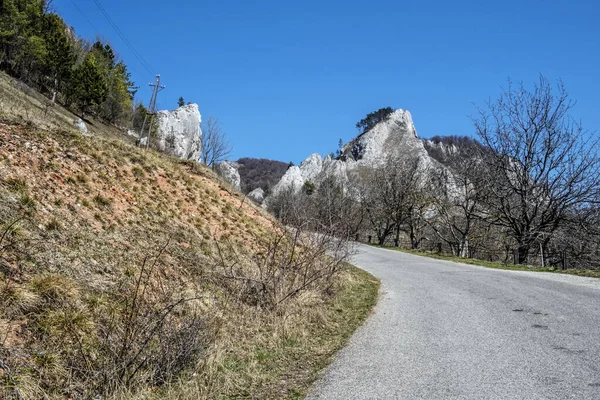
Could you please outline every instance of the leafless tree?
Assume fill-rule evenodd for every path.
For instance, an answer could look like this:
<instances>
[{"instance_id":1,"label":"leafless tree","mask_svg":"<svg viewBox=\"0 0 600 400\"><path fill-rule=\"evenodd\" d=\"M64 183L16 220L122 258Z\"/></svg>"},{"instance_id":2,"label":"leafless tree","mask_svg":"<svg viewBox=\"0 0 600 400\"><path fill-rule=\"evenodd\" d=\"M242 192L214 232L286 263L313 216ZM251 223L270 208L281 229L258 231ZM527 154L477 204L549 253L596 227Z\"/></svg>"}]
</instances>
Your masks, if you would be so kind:
<instances>
[{"instance_id":1,"label":"leafless tree","mask_svg":"<svg viewBox=\"0 0 600 400\"><path fill-rule=\"evenodd\" d=\"M368 219L377 236L378 243L382 245L390 235L394 234L398 241L401 232L406 232L411 239L414 248L420 241L420 236L423 199L421 188L423 182L420 167L419 159L408 155L397 154L387 158L383 164L370 168L366 168L359 173L358 183L361 203L364 208Z\"/></svg>"},{"instance_id":2,"label":"leafless tree","mask_svg":"<svg viewBox=\"0 0 600 400\"><path fill-rule=\"evenodd\" d=\"M511 81L498 100L487 102L486 107L480 109L477 117L473 119L476 131L483 144L491 150L487 179L490 195L485 198L486 217L493 223L506 229L515 241L518 248L518 261L526 264L530 249L537 242L548 239L570 215L573 210L597 199L600 182L600 159L598 153L599 139L583 130L580 124L574 121L569 113L575 103L569 97L561 81L554 89L547 79L541 76L532 91L528 91L522 84L515 88Z\"/></svg>"},{"instance_id":3,"label":"leafless tree","mask_svg":"<svg viewBox=\"0 0 600 400\"><path fill-rule=\"evenodd\" d=\"M450 246L452 253L460 257L469 257L469 245L474 236L481 242L487 240L485 233L489 224L481 218L482 210L482 201L487 192L486 174L483 172L487 166L485 162L488 153L479 143L472 141L462 141L462 147L455 151L444 152L444 163L449 169L444 168L437 172L439 185L429 191L435 211L435 217L425 220L437 237ZM452 187L452 191L447 190Z\"/></svg>"},{"instance_id":4,"label":"leafless tree","mask_svg":"<svg viewBox=\"0 0 600 400\"><path fill-rule=\"evenodd\" d=\"M208 166L213 167L230 155L233 149L221 127L218 119L211 116L209 116L207 120L203 123L202 132L201 162Z\"/></svg>"}]
</instances>

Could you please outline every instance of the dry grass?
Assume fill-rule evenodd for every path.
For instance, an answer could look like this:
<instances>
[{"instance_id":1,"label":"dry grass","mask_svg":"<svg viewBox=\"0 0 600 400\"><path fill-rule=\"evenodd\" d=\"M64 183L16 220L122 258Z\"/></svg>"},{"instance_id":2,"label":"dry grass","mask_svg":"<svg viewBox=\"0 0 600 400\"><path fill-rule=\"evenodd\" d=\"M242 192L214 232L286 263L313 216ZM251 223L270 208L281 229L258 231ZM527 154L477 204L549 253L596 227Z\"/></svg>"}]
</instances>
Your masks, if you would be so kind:
<instances>
[{"instance_id":1,"label":"dry grass","mask_svg":"<svg viewBox=\"0 0 600 400\"><path fill-rule=\"evenodd\" d=\"M211 398L226 399L248 398L257 399L292 399L303 398L321 370L330 363L332 356L345 345L354 330L362 324L376 302L379 282L369 274L353 266L346 265L334 295L324 298L307 293L295 302L278 311L266 312L247 306L238 307L236 312L230 311L231 318L224 321L217 345L211 349L208 366L203 372L177 384L156 392L138 394L138 399L207 399Z\"/></svg>"},{"instance_id":2,"label":"dry grass","mask_svg":"<svg viewBox=\"0 0 600 400\"><path fill-rule=\"evenodd\" d=\"M0 120L7 122L35 127L46 130L64 130L75 131L74 122L80 117L58 104L54 104L46 97L17 80L0 71ZM134 139L126 134L126 130L117 128L94 119L85 117L89 135L100 137L118 139L126 142L133 143Z\"/></svg>"},{"instance_id":3,"label":"dry grass","mask_svg":"<svg viewBox=\"0 0 600 400\"><path fill-rule=\"evenodd\" d=\"M377 283L365 274L352 268L321 278L284 300L248 302L239 285L231 285L224 276L216 279L215 271L225 272L223 260L238 260L235 275L258 280L274 240L285 232L271 217L215 177L211 171L197 164L141 150L119 140L87 137L70 131L46 131L30 126L0 123L0 326L0 398L89 398L99 394L106 398L300 398L317 372L366 316L376 296ZM280 289L285 281L293 293L298 275L280 274L277 268L270 268ZM274 257L274 266L294 266L293 271L307 271L329 264L277 263L285 258ZM302 251L289 253L295 242L287 239L281 242L290 261L303 260ZM273 289L277 297L285 292Z\"/></svg>"}]
</instances>

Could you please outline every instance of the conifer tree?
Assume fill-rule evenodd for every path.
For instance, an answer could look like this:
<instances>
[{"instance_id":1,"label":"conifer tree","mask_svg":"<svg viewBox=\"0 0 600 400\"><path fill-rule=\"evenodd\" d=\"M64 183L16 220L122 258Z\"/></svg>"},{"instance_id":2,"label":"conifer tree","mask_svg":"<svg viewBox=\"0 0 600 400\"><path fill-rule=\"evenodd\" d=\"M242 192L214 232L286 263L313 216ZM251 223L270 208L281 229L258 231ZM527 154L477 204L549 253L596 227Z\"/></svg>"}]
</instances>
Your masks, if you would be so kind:
<instances>
[{"instance_id":1,"label":"conifer tree","mask_svg":"<svg viewBox=\"0 0 600 400\"><path fill-rule=\"evenodd\" d=\"M86 113L92 105L97 105L104 101L106 94L106 82L97 64L95 55L90 53L86 57L82 65L77 68L74 72L73 81L73 96L78 106L82 113L82 119L84 119Z\"/></svg>"}]
</instances>

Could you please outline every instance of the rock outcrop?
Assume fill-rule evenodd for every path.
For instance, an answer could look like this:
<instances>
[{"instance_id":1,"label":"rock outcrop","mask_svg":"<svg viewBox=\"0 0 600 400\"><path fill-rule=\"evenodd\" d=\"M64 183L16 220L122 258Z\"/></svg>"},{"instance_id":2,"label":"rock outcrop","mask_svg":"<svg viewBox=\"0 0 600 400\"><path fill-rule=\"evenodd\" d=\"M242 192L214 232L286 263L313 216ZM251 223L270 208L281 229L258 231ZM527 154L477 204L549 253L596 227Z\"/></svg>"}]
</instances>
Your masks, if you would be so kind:
<instances>
[{"instance_id":1,"label":"rock outcrop","mask_svg":"<svg viewBox=\"0 0 600 400\"><path fill-rule=\"evenodd\" d=\"M241 190L241 180L240 175L238 169L240 164L230 161L224 161L216 165L216 172L234 188L239 191Z\"/></svg>"},{"instance_id":2,"label":"rock outcrop","mask_svg":"<svg viewBox=\"0 0 600 400\"><path fill-rule=\"evenodd\" d=\"M88 133L88 129L86 125L82 119L81 118L74 120L74 122L73 122L76 129L80 132L86 134Z\"/></svg>"},{"instance_id":3,"label":"rock outcrop","mask_svg":"<svg viewBox=\"0 0 600 400\"><path fill-rule=\"evenodd\" d=\"M157 130L157 139L159 150L166 152L180 158L198 161L200 159L202 134L200 126L201 120L201 116L197 104L190 104L178 108L172 111L161 111L157 112L158 129Z\"/></svg>"},{"instance_id":4,"label":"rock outcrop","mask_svg":"<svg viewBox=\"0 0 600 400\"><path fill-rule=\"evenodd\" d=\"M263 203L265 198L265 193L263 189L261 188L257 188L248 193L248 197L259 205Z\"/></svg>"},{"instance_id":5,"label":"rock outcrop","mask_svg":"<svg viewBox=\"0 0 600 400\"><path fill-rule=\"evenodd\" d=\"M387 156L409 156L409 155L421 157L427 154L422 142L418 136L410 112L402 109L398 109L391 114L387 119L379 123L368 131L358 136L342 147L342 158L354 167L354 164L371 166L383 162Z\"/></svg>"},{"instance_id":6,"label":"rock outcrop","mask_svg":"<svg viewBox=\"0 0 600 400\"><path fill-rule=\"evenodd\" d=\"M345 186L349 181L349 174L361 167L375 167L383 164L390 157L403 157L418 158L420 170L430 172L424 176L436 177L437 182L428 182L436 185L445 184L451 193L455 186L453 175L447 168L428 154L423 141L418 136L410 112L400 109L393 112L386 120L379 123L368 131L358 136L342 147L340 157L335 159L330 156L323 158L318 154L312 154L298 167L294 166L290 167L280 181L274 187L271 193L275 195L286 189L292 188L297 192L302 188L305 182L309 181L317 185L325 179L333 176L337 181ZM440 184L439 179L443 179L445 181Z\"/></svg>"}]
</instances>

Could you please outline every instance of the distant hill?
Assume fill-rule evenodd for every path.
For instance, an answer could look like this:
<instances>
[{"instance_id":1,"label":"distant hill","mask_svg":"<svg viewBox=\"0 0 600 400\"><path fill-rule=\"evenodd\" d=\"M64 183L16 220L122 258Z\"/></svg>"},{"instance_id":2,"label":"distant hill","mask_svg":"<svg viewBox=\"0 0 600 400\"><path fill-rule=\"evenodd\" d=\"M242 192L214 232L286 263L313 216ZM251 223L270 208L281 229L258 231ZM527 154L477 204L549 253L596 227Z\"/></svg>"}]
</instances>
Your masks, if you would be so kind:
<instances>
[{"instance_id":1,"label":"distant hill","mask_svg":"<svg viewBox=\"0 0 600 400\"><path fill-rule=\"evenodd\" d=\"M263 189L266 193L270 193L270 189L278 182L288 169L289 163L261 158L249 158L248 157L237 160L239 167L238 171L240 175L242 192L247 193L259 187Z\"/></svg>"}]
</instances>

